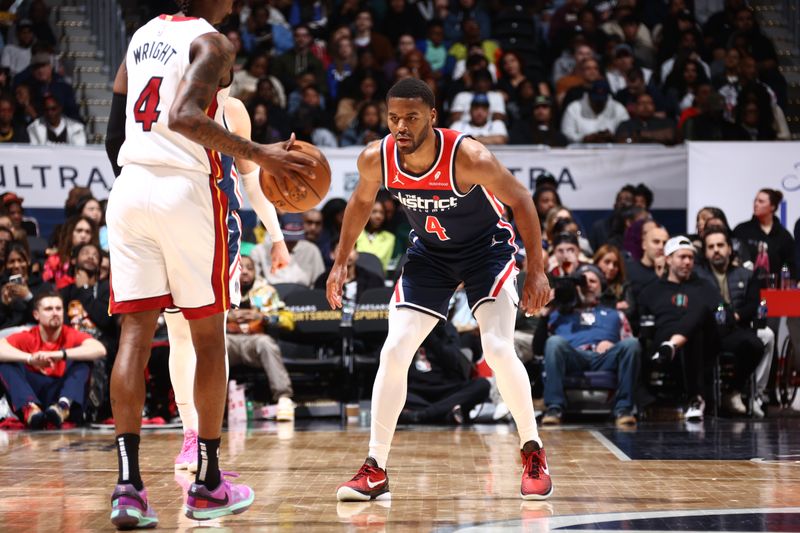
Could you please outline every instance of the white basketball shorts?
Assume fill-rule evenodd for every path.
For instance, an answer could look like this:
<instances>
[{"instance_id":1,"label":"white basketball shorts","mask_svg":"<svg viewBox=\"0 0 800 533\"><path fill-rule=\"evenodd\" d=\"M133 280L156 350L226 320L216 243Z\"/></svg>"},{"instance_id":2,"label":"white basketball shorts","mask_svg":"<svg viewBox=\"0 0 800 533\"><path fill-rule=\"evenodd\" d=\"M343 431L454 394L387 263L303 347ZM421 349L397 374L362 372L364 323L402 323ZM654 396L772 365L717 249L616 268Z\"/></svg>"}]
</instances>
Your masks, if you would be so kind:
<instances>
[{"instance_id":1,"label":"white basketball shorts","mask_svg":"<svg viewBox=\"0 0 800 533\"><path fill-rule=\"evenodd\" d=\"M112 313L130 313L170 307L178 307L189 320L203 318L227 310L230 305L227 213L228 201L226 195L218 188L216 180L207 174L171 168L129 164L124 166L110 193L106 217L109 241L111 269L111 290L110 309Z\"/></svg>"}]
</instances>

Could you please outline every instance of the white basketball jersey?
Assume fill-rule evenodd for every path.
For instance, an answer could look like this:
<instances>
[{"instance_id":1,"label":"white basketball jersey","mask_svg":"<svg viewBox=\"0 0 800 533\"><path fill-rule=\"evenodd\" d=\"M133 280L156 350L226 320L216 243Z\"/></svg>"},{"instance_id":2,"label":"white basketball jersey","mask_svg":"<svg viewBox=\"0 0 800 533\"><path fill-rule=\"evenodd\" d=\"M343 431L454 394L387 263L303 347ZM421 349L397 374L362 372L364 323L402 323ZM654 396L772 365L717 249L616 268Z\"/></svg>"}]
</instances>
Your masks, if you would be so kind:
<instances>
[{"instance_id":1,"label":"white basketball jersey","mask_svg":"<svg viewBox=\"0 0 800 533\"><path fill-rule=\"evenodd\" d=\"M170 110L175 98L179 84L190 63L190 50L192 42L201 35L217 31L210 23L199 18L163 15L153 19L134 33L127 50L126 59L128 86L126 116L126 137L118 157L118 165L132 164L162 166L217 174L218 154L169 129L168 124ZM224 101L230 90L226 88L218 90L216 97L207 110L208 115L221 124Z\"/></svg>"}]
</instances>

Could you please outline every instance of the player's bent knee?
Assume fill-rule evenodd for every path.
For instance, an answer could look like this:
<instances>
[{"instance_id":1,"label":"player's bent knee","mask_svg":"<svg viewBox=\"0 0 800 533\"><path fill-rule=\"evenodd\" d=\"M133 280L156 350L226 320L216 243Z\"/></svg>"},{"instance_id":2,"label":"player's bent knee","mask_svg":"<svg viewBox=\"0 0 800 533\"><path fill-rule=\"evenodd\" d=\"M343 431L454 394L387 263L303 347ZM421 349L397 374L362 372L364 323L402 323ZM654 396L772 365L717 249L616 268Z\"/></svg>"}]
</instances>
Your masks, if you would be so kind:
<instances>
[{"instance_id":1,"label":"player's bent knee","mask_svg":"<svg viewBox=\"0 0 800 533\"><path fill-rule=\"evenodd\" d=\"M481 336L481 342L487 362L491 367L493 361L499 361L508 358L516 358L513 342L511 339L492 334L485 334Z\"/></svg>"}]
</instances>

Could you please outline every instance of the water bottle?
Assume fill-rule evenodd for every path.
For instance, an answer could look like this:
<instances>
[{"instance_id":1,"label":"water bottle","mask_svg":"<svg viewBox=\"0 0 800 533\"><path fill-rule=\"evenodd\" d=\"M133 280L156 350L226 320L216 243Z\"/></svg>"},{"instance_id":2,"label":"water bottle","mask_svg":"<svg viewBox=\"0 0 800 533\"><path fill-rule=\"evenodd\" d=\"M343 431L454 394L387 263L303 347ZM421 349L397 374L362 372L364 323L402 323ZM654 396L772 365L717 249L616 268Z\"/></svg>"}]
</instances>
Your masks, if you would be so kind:
<instances>
[{"instance_id":1,"label":"water bottle","mask_svg":"<svg viewBox=\"0 0 800 533\"><path fill-rule=\"evenodd\" d=\"M767 303L765 299L761 299L757 312L757 315L753 325L754 325L755 329L761 329L766 327L766 323L768 310Z\"/></svg>"},{"instance_id":2,"label":"water bottle","mask_svg":"<svg viewBox=\"0 0 800 533\"><path fill-rule=\"evenodd\" d=\"M726 324L727 314L724 304L720 303L717 307L715 314L715 319L718 325L722 326Z\"/></svg>"},{"instance_id":3,"label":"water bottle","mask_svg":"<svg viewBox=\"0 0 800 533\"><path fill-rule=\"evenodd\" d=\"M353 301L348 299L344 299L342 303L342 311L341 318L340 327L345 328L351 328L352 326L354 310L355 310L355 305Z\"/></svg>"},{"instance_id":4,"label":"water bottle","mask_svg":"<svg viewBox=\"0 0 800 533\"><path fill-rule=\"evenodd\" d=\"M790 271L788 265L784 264L781 269L780 274L780 290L787 290L791 289Z\"/></svg>"}]
</instances>

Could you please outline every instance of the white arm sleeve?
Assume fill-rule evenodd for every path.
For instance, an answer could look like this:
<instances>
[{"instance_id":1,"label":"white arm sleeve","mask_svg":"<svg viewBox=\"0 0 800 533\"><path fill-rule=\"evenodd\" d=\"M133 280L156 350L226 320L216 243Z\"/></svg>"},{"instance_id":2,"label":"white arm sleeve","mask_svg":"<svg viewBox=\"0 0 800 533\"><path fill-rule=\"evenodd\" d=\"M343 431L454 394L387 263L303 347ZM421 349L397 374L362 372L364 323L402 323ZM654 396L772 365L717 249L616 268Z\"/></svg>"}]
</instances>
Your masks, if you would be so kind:
<instances>
[{"instance_id":1,"label":"white arm sleeve","mask_svg":"<svg viewBox=\"0 0 800 533\"><path fill-rule=\"evenodd\" d=\"M251 172L241 175L244 189L251 204L257 215L263 222L272 241L276 242L284 240L278 219L278 215L274 206L265 196L260 186L259 179L260 168L257 168Z\"/></svg>"}]
</instances>

